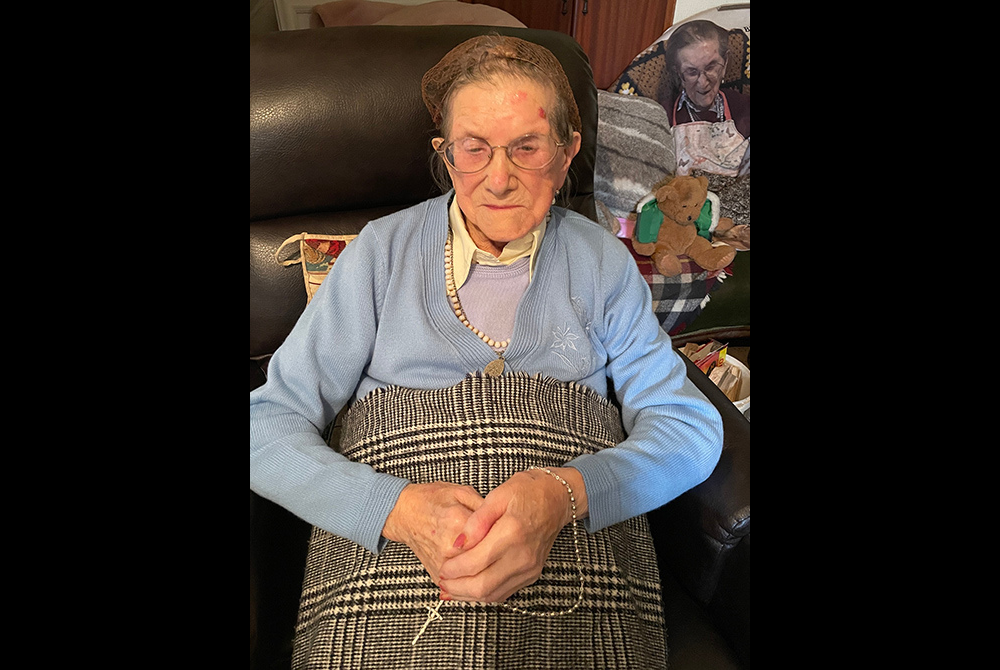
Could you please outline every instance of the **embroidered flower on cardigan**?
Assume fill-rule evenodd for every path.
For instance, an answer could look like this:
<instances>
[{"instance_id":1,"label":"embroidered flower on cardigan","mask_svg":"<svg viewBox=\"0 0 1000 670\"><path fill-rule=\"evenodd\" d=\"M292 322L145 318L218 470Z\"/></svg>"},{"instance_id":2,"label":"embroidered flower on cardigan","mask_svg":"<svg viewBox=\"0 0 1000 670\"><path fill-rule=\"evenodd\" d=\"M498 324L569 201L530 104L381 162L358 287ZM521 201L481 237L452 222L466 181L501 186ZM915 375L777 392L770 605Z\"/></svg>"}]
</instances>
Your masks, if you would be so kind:
<instances>
[{"instance_id":1,"label":"embroidered flower on cardigan","mask_svg":"<svg viewBox=\"0 0 1000 670\"><path fill-rule=\"evenodd\" d=\"M570 298L571 305L577 315L584 330L584 334L589 337L592 323L588 315L586 305L582 299L574 296Z\"/></svg>"},{"instance_id":2,"label":"embroidered flower on cardigan","mask_svg":"<svg viewBox=\"0 0 1000 670\"><path fill-rule=\"evenodd\" d=\"M577 343L581 338L568 323L565 327L553 329L552 333L554 338L549 349L570 369L576 374L584 376L590 372L592 356L586 354L587 347L582 341L579 349Z\"/></svg>"},{"instance_id":3,"label":"embroidered flower on cardigan","mask_svg":"<svg viewBox=\"0 0 1000 670\"><path fill-rule=\"evenodd\" d=\"M561 329L557 328L553 330L554 340L549 348L556 348L565 351L567 348L576 351L577 349L575 342L580 337L572 332L568 325Z\"/></svg>"}]
</instances>

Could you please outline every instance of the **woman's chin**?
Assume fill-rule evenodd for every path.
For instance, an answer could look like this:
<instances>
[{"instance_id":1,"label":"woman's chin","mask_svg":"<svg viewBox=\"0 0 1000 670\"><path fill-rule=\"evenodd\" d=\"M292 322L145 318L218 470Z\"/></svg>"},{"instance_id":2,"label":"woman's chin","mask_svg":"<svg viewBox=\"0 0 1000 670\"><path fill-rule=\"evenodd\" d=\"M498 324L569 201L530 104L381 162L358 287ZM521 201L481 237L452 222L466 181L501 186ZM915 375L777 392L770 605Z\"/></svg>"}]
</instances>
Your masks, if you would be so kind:
<instances>
[{"instance_id":1,"label":"woman's chin","mask_svg":"<svg viewBox=\"0 0 1000 670\"><path fill-rule=\"evenodd\" d=\"M495 242L504 244L522 237L532 230L538 224L533 219L530 212L524 208L510 208L496 209L486 208L485 216L481 220L479 227L483 234L491 240Z\"/></svg>"},{"instance_id":2,"label":"woman's chin","mask_svg":"<svg viewBox=\"0 0 1000 670\"><path fill-rule=\"evenodd\" d=\"M689 97L697 108L700 110L705 110L714 104L717 96L717 91L712 91L705 94L699 94L689 95Z\"/></svg>"}]
</instances>

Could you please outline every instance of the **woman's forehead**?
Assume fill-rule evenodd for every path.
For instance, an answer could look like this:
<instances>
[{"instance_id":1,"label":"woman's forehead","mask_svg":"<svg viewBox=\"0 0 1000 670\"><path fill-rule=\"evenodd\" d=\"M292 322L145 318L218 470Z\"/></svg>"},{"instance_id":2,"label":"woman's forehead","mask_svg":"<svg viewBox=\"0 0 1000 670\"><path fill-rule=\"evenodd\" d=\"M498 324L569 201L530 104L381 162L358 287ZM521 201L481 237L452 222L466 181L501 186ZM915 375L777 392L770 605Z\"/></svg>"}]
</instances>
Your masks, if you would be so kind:
<instances>
[{"instance_id":1,"label":"woman's forehead","mask_svg":"<svg viewBox=\"0 0 1000 670\"><path fill-rule=\"evenodd\" d=\"M517 136L534 133L548 133L550 129L548 120L553 102L554 94L551 89L533 81L521 79L507 79L497 82L467 84L453 94L451 109L452 133L473 134L488 139L487 133L504 133L515 132Z\"/></svg>"},{"instance_id":2,"label":"woman's forehead","mask_svg":"<svg viewBox=\"0 0 1000 670\"><path fill-rule=\"evenodd\" d=\"M719 46L715 41L700 41L684 47L677 52L677 57L678 61L681 66L688 65L703 66L717 59L721 61Z\"/></svg>"}]
</instances>

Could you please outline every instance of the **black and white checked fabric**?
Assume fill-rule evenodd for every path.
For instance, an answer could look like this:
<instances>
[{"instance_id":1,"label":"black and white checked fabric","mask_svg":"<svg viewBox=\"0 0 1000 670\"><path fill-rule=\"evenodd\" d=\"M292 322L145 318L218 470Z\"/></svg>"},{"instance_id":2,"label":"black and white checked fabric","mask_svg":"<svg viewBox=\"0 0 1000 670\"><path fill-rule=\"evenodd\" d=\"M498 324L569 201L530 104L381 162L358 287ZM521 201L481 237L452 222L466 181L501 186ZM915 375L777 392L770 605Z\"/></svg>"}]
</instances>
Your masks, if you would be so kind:
<instances>
[{"instance_id":1,"label":"black and white checked fabric","mask_svg":"<svg viewBox=\"0 0 1000 670\"><path fill-rule=\"evenodd\" d=\"M317 529L313 531L302 595L293 664L296 668L450 669L617 668L652 669L666 667L666 646L658 569L646 518L642 515L593 534L580 531L585 587L583 603L572 613L551 618L518 614L496 604L445 602L440 610L441 620L431 623L415 645L410 644L428 617L428 608L438 603L439 591L408 546L392 542L377 556L354 543ZM471 485L483 495L529 465L559 466L578 455L613 447L624 438L618 410L587 387L515 373L497 378L471 375L455 387L430 391L395 388L377 390L354 405L345 418L340 449L347 457L415 482L446 481ZM533 611L561 611L574 604L580 586L570 526L566 527L555 543L540 579L512 596L508 603Z\"/></svg>"}]
</instances>

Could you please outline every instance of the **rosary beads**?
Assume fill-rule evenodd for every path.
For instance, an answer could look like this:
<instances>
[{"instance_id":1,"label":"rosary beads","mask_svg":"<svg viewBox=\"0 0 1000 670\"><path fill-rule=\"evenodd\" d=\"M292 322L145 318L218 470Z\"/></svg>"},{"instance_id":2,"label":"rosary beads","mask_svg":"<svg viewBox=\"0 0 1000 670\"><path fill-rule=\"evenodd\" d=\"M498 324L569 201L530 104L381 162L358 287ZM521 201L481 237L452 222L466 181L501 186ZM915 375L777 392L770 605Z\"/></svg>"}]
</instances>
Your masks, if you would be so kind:
<instances>
[{"instance_id":1,"label":"rosary beads","mask_svg":"<svg viewBox=\"0 0 1000 670\"><path fill-rule=\"evenodd\" d=\"M535 612L504 603L500 603L500 606L517 613L539 617L554 617L569 614L576 610L583 601L584 585L584 578L579 541L579 535L576 500L571 486L565 479L549 469L541 466L530 466L527 470L538 470L548 473L566 487L570 499L574 548L579 581L579 588L576 600L573 605L563 610L555 612ZM428 617L413 640L411 645L415 645L430 624L434 621L443 620L439 610L444 601L439 601L434 607L426 606L429 612Z\"/></svg>"}]
</instances>

